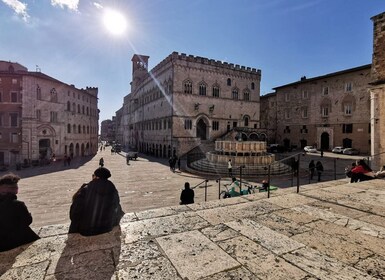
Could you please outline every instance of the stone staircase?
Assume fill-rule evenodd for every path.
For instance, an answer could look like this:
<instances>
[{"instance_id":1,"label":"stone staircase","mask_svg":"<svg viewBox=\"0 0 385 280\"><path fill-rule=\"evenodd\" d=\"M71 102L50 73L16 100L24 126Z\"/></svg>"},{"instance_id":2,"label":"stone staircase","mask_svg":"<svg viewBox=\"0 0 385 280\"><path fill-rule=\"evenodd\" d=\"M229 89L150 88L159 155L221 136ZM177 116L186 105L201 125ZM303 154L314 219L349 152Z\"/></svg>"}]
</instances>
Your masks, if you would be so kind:
<instances>
[{"instance_id":1,"label":"stone staircase","mask_svg":"<svg viewBox=\"0 0 385 280\"><path fill-rule=\"evenodd\" d=\"M62 279L137 279L166 280L277 279L385 279L385 185L383 180L375 180L349 185L345 179L302 186L298 194L294 188L280 189L272 193L269 199L262 193L189 205L181 205L126 214L121 221L121 225L109 233L88 237L68 233L68 224L43 227L37 230L42 239L0 254L0 279L31 279L35 280Z\"/></svg>"}]
</instances>

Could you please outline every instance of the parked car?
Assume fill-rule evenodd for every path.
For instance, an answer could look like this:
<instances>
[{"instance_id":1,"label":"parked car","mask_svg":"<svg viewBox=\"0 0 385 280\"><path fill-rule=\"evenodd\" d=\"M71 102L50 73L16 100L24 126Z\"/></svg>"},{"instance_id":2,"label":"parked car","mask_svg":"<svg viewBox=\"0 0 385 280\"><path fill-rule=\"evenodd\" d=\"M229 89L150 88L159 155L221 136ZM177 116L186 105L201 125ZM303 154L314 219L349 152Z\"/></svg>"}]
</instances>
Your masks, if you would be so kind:
<instances>
[{"instance_id":1,"label":"parked car","mask_svg":"<svg viewBox=\"0 0 385 280\"><path fill-rule=\"evenodd\" d=\"M333 154L334 153L342 154L345 148L340 146L336 146L338 147L334 147L332 150Z\"/></svg>"},{"instance_id":2,"label":"parked car","mask_svg":"<svg viewBox=\"0 0 385 280\"><path fill-rule=\"evenodd\" d=\"M315 147L311 146L305 146L304 149L305 152L313 153L317 153L317 149Z\"/></svg>"},{"instance_id":3,"label":"parked car","mask_svg":"<svg viewBox=\"0 0 385 280\"><path fill-rule=\"evenodd\" d=\"M356 149L352 148L347 148L343 150L343 154L350 155L358 155L359 153L360 152Z\"/></svg>"}]
</instances>

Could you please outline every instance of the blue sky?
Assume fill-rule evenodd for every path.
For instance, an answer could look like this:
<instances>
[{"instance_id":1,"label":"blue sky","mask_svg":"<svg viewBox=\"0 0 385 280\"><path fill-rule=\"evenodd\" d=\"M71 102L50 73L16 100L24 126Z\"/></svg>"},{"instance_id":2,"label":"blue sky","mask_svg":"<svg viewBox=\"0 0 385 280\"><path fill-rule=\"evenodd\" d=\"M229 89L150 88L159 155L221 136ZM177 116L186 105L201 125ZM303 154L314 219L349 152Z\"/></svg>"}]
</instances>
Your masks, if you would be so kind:
<instances>
[{"instance_id":1,"label":"blue sky","mask_svg":"<svg viewBox=\"0 0 385 280\"><path fill-rule=\"evenodd\" d=\"M301 76L314 77L371 63L373 32L371 17L385 11L385 0L120 0L0 0L0 60L18 62L34 72L37 64L42 72L68 84L73 84L78 88L99 87L100 120L110 119L122 105L124 96L130 92L131 72L131 59L134 53L149 55L149 70L174 51L228 62L262 70L261 95L272 92L272 88L297 81ZM116 9L127 19L127 30L122 34L116 35L103 24L103 15L109 9Z\"/></svg>"}]
</instances>

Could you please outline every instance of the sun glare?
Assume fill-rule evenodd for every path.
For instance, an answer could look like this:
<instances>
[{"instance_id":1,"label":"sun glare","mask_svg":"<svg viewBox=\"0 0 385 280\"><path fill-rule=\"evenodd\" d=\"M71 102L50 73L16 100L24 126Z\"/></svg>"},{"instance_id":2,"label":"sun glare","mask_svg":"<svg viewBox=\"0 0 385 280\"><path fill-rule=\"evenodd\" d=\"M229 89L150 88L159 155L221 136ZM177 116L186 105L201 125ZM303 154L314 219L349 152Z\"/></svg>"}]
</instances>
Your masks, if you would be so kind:
<instances>
[{"instance_id":1,"label":"sun glare","mask_svg":"<svg viewBox=\"0 0 385 280\"><path fill-rule=\"evenodd\" d=\"M103 22L107 30L111 33L115 35L121 35L126 31L127 27L127 23L126 18L119 12L114 10L108 9L104 12L103 21Z\"/></svg>"}]
</instances>

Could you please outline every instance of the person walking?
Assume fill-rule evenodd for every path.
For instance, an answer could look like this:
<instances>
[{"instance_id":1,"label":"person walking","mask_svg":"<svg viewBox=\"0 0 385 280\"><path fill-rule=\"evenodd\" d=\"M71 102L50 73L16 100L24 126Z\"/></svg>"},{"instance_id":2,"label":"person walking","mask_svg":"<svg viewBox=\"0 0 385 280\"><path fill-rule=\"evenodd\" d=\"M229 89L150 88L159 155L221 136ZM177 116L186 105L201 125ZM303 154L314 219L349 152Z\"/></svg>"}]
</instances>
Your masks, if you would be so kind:
<instances>
[{"instance_id":1,"label":"person walking","mask_svg":"<svg viewBox=\"0 0 385 280\"><path fill-rule=\"evenodd\" d=\"M99 162L99 166L102 167L104 167L104 161L103 157L101 158L100 158Z\"/></svg>"},{"instance_id":2,"label":"person walking","mask_svg":"<svg viewBox=\"0 0 385 280\"><path fill-rule=\"evenodd\" d=\"M69 230L69 233L79 233L85 236L101 234L111 231L113 227L119 225L120 221L124 214L121 207L118 191L113 183L107 179L111 177L110 171L107 168L101 167L96 169L90 182L82 185L78 191L74 194L72 204L70 210L70 218L71 222Z\"/></svg>"},{"instance_id":3,"label":"person walking","mask_svg":"<svg viewBox=\"0 0 385 280\"><path fill-rule=\"evenodd\" d=\"M228 173L229 177L233 178L231 177L233 177L232 170L232 162L230 158L228 161Z\"/></svg>"},{"instance_id":4,"label":"person walking","mask_svg":"<svg viewBox=\"0 0 385 280\"><path fill-rule=\"evenodd\" d=\"M313 180L314 175L315 171L315 165L314 160L311 160L309 164L309 172L310 180Z\"/></svg>"},{"instance_id":5,"label":"person walking","mask_svg":"<svg viewBox=\"0 0 385 280\"><path fill-rule=\"evenodd\" d=\"M0 177L0 252L6 251L15 248L24 244L30 243L40 238L29 226L32 222L32 217L25 204L17 199L19 177L11 173Z\"/></svg>"},{"instance_id":6,"label":"person walking","mask_svg":"<svg viewBox=\"0 0 385 280\"><path fill-rule=\"evenodd\" d=\"M189 204L193 204L194 202L194 190L190 188L190 186L189 182L185 182L184 189L185 190L182 190L180 197L180 204L182 205Z\"/></svg>"},{"instance_id":7,"label":"person walking","mask_svg":"<svg viewBox=\"0 0 385 280\"><path fill-rule=\"evenodd\" d=\"M315 168L316 168L318 177L318 182L322 181L321 180L321 176L324 170L322 163L319 161L317 161Z\"/></svg>"}]
</instances>

